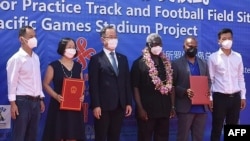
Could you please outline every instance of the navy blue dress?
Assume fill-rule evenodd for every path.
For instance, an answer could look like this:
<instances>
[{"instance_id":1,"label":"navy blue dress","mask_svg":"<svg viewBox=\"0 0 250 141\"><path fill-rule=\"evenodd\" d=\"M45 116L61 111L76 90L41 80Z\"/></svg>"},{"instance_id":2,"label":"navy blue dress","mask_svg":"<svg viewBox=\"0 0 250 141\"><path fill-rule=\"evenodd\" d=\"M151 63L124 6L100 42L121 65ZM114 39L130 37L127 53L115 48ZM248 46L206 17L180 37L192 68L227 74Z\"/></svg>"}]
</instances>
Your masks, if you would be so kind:
<instances>
[{"instance_id":1,"label":"navy blue dress","mask_svg":"<svg viewBox=\"0 0 250 141\"><path fill-rule=\"evenodd\" d=\"M54 141L62 139L76 139L80 141L85 141L85 131L83 117L83 109L80 111L60 110L59 106L60 106L59 102L53 98L51 97L50 99L47 116L43 136L43 141ZM72 70L72 72L67 70L60 62L60 61L57 60L49 64L53 67L54 71L53 83L54 91L59 94L61 94L62 89L63 79L65 77L71 76L71 78L80 78L80 74L82 70L82 67L80 63L76 62L75 61Z\"/></svg>"}]
</instances>

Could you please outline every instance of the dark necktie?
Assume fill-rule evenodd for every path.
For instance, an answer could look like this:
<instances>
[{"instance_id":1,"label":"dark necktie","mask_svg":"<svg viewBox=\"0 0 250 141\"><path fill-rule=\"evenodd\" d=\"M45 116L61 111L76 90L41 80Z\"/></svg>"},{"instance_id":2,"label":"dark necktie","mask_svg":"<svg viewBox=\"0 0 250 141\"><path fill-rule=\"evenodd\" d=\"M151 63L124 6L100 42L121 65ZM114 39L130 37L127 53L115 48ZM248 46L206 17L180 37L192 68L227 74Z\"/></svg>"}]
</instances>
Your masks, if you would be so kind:
<instances>
[{"instance_id":1,"label":"dark necktie","mask_svg":"<svg viewBox=\"0 0 250 141\"><path fill-rule=\"evenodd\" d=\"M114 70L117 76L118 74L118 70L115 59L114 52L112 52L110 53L111 57L111 63Z\"/></svg>"}]
</instances>

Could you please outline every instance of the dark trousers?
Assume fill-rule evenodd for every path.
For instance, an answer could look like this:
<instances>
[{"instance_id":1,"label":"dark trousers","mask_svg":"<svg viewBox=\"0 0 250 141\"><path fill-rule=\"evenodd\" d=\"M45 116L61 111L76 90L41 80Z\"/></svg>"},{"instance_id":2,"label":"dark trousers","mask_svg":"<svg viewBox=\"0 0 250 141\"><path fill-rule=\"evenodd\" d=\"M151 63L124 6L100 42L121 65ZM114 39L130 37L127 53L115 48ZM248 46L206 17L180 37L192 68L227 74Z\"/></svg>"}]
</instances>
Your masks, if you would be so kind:
<instances>
[{"instance_id":1,"label":"dark trousers","mask_svg":"<svg viewBox=\"0 0 250 141\"><path fill-rule=\"evenodd\" d=\"M238 123L240 112L241 101L240 92L232 94L228 94L216 93L216 91L213 95L213 103L212 122L211 141L220 141L221 134L224 123L225 121L225 124L233 125L238 124Z\"/></svg>"},{"instance_id":2,"label":"dark trousers","mask_svg":"<svg viewBox=\"0 0 250 141\"><path fill-rule=\"evenodd\" d=\"M206 124L207 117L207 113L177 113L178 122L177 135L177 141L188 141L191 134L191 140L194 141L203 141L204 139L204 135Z\"/></svg>"},{"instance_id":3,"label":"dark trousers","mask_svg":"<svg viewBox=\"0 0 250 141\"><path fill-rule=\"evenodd\" d=\"M138 119L137 118L138 130L137 141L168 141L169 139L169 118L167 117L165 118L151 118L146 121Z\"/></svg>"},{"instance_id":4,"label":"dark trousers","mask_svg":"<svg viewBox=\"0 0 250 141\"><path fill-rule=\"evenodd\" d=\"M124 110L122 108L118 108L118 109L111 111L102 111L100 119L94 119L95 139L95 141L119 141L120 139L120 134L123 121L125 114Z\"/></svg>"},{"instance_id":5,"label":"dark trousers","mask_svg":"<svg viewBox=\"0 0 250 141\"><path fill-rule=\"evenodd\" d=\"M19 114L13 122L12 139L12 141L37 141L38 129L41 113L40 112L40 100L38 99L30 99L24 96L22 96L16 98L16 104L18 108Z\"/></svg>"}]
</instances>

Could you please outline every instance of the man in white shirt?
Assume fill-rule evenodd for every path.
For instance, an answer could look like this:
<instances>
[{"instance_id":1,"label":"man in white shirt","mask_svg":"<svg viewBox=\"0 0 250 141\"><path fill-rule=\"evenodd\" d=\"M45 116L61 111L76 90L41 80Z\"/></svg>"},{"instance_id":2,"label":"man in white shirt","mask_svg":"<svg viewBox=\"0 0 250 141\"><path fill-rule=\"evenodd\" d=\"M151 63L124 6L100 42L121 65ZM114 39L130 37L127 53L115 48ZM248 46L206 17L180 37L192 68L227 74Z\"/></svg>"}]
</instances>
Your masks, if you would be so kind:
<instances>
[{"instance_id":1,"label":"man in white shirt","mask_svg":"<svg viewBox=\"0 0 250 141\"><path fill-rule=\"evenodd\" d=\"M32 27L28 26L24 26L19 31L19 41L21 42L21 46L19 50L8 60L6 70L7 70L8 90L8 98L10 102L11 106L11 116L13 120L12 141L35 141L37 137L39 121L40 121L40 113L44 112L45 108L44 101L43 103L44 95L42 89L40 67L40 62L37 54L32 51L33 48L37 46L37 40L35 36L35 32Z\"/></svg>"},{"instance_id":2,"label":"man in white shirt","mask_svg":"<svg viewBox=\"0 0 250 141\"><path fill-rule=\"evenodd\" d=\"M212 122L211 141L220 141L221 131L224 124L224 119L226 124L232 124L236 125L238 122L240 114L240 110L244 109L246 105L246 93L245 82L243 72L243 63L241 55L231 49L232 45L233 35L232 29L224 28L218 34L218 44L220 45L220 49L216 52L211 54L208 60L208 64L210 76L212 82L212 86L211 91L212 91L210 108L212 112Z\"/></svg>"}]
</instances>

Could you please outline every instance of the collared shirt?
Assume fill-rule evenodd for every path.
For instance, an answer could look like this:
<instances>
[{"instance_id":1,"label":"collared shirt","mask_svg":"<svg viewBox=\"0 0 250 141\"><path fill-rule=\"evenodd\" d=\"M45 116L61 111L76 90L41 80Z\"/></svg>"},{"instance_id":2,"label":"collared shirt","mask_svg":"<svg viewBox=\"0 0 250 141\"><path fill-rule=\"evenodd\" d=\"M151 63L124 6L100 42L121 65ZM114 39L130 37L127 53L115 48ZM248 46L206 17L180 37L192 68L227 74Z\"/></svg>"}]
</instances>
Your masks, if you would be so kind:
<instances>
[{"instance_id":1,"label":"collared shirt","mask_svg":"<svg viewBox=\"0 0 250 141\"><path fill-rule=\"evenodd\" d=\"M39 96L44 98L44 94L42 90L41 78L40 67L40 62L38 56L33 52L32 51L32 56L29 55L20 47L19 51L16 53L8 60L6 69L7 71L8 91L8 97L9 101L15 101L16 99L16 95L27 95L35 97Z\"/></svg>"},{"instance_id":2,"label":"collared shirt","mask_svg":"<svg viewBox=\"0 0 250 141\"><path fill-rule=\"evenodd\" d=\"M105 48L103 48L103 50L108 58L110 62L111 63L112 63L111 60L111 54L110 56L111 51L110 51ZM115 60L116 62L117 67L118 65L117 57L115 51L113 51L114 53Z\"/></svg>"},{"instance_id":3,"label":"collared shirt","mask_svg":"<svg viewBox=\"0 0 250 141\"><path fill-rule=\"evenodd\" d=\"M220 48L217 52L211 54L208 59L208 64L212 85L211 92L218 92L228 94L230 94L241 91L241 99L246 99L246 92L244 76L243 71L243 63L242 58L240 54L234 51L231 51L231 55L230 53L227 57Z\"/></svg>"}]
</instances>

